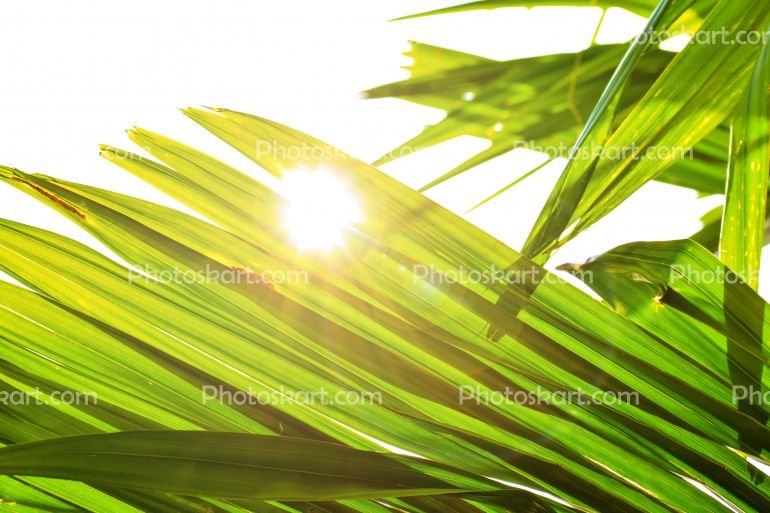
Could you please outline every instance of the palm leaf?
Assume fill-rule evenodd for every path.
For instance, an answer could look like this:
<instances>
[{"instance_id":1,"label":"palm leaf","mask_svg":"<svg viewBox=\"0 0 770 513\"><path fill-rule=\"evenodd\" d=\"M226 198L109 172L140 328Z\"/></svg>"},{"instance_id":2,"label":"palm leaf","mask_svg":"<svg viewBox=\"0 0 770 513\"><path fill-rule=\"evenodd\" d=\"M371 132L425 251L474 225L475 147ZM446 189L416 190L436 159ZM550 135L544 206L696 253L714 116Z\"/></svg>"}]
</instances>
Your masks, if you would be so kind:
<instances>
[{"instance_id":1,"label":"palm leaf","mask_svg":"<svg viewBox=\"0 0 770 513\"><path fill-rule=\"evenodd\" d=\"M401 17L399 21L418 17L478 10L495 9L509 7L543 7L547 6L572 7L598 7L605 9L616 7L625 9L645 17L649 15L658 4L657 0L534 0L530 1L522 0L482 0Z\"/></svg>"},{"instance_id":2,"label":"palm leaf","mask_svg":"<svg viewBox=\"0 0 770 513\"><path fill-rule=\"evenodd\" d=\"M443 490L467 493L371 502L368 498L402 493L383 489L347 493L323 485L312 496L280 495L273 489L247 499L211 499L212 490L183 479L170 468L137 485L86 472L68 457L57 476L83 480L141 511L154 500L170 511L196 507L182 495L203 495L206 507L235 511L293 507L263 500L303 499L302 507L360 511L498 511L501 504L525 504L546 511L713 511L719 499L745 511L766 509L770 502L766 485L756 485L743 457L726 447L755 452L750 440L766 435L766 428L730 400L729 370L719 381L704 371L701 351L674 345L560 280L483 232L391 178L313 138L272 121L237 112L188 109L186 114L281 179L299 167L335 169L366 202L366 221L348 232L346 249L336 258L297 253L280 227L281 196L246 175L198 151L142 129L130 135L164 164L105 146L104 156L191 206L213 223L118 193L5 168L0 177L76 222L131 264L152 273L209 268L259 274L274 269L306 269L309 280L284 284L164 281L141 278L135 272L67 238L11 221L2 222L3 269L34 291L4 284L2 338L10 359L0 378L15 388L98 390L99 404L16 408L0 422L0 438L15 446L0 451L14 455L5 468L8 473L22 472L10 462L48 461L76 435L95 448L109 432L174 430L161 435L131 433L128 437L177 436L187 430L258 434L290 444L289 435L311 445L333 442L367 454L385 447L426 457L409 461L420 484L439 478ZM258 408L194 399L206 384L229 390L286 394L285 390L378 391L382 401L349 407L284 399ZM524 404L457 401L461 387L490 391L623 391L639 393L640 402ZM419 276L423 265L444 274L470 268L479 271L508 268L512 263L528 277L521 281L440 283ZM289 160L291 145L309 145L319 150L311 155L338 155L338 160ZM136 461L148 464L170 448L152 443ZM709 328L713 311L705 308L699 329ZM458 481L485 484L489 490L454 486ZM523 492L512 498L510 488L488 478L510 483ZM68 497L58 481L49 493ZM764 362L756 352L748 352L749 363ZM500 337L490 338L489 324L497 325ZM274 154L256 150L269 141ZM256 456L230 453L254 463ZM319 461L321 473L334 469ZM338 485L354 487L345 477Z\"/></svg>"},{"instance_id":3,"label":"palm leaf","mask_svg":"<svg viewBox=\"0 0 770 513\"><path fill-rule=\"evenodd\" d=\"M768 129L770 122L768 112L768 89L770 85L770 49L766 43L757 61L746 97L733 122L731 134L731 156L727 172L727 187L720 242L720 256L726 265L738 272L749 285L757 289L760 257L764 239L765 212L769 170Z\"/></svg>"},{"instance_id":4,"label":"palm leaf","mask_svg":"<svg viewBox=\"0 0 770 513\"><path fill-rule=\"evenodd\" d=\"M639 149L618 161L603 157L577 160L573 159L549 198L525 246L525 253L545 259L548 254L608 213L645 183L659 174L675 160L650 157L649 148L690 148L725 119L735 107L754 66L759 49L756 45L692 44L680 53L623 122L614 130L605 129L605 133L594 132L596 124L589 121L574 150L576 155L584 145L617 148L635 147ZM764 8L751 11L751 16L737 4L721 2L711 12L700 31L708 33L730 25L735 31L748 30L755 25L766 26L768 13ZM610 87L594 113L596 118L604 112L603 105L617 100L617 92ZM715 101L705 93L718 86L723 93ZM628 73L627 66L620 65L618 73Z\"/></svg>"}]
</instances>

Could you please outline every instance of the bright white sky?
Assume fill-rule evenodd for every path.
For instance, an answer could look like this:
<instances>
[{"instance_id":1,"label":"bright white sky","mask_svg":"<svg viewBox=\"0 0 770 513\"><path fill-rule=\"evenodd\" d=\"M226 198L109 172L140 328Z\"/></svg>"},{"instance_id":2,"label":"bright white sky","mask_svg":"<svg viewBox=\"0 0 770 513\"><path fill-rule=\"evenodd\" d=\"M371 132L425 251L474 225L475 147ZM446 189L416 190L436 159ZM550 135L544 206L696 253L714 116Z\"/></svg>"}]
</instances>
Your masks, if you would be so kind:
<instances>
[{"instance_id":1,"label":"bright white sky","mask_svg":"<svg viewBox=\"0 0 770 513\"><path fill-rule=\"evenodd\" d=\"M253 173L260 173L254 165L183 116L175 108L193 105L222 106L271 118L312 134L369 162L442 118L443 112L395 100L360 100L358 91L407 77L402 54L410 39L500 59L581 49L589 43L599 18L599 9L515 8L465 13L388 23L391 18L457 3L451 0L325 1L196 0L109 2L81 0L29 0L0 3L0 70L0 163L119 191L187 210L182 206L97 156L97 145L102 142L135 151L123 131L135 125L178 139ZM691 191L651 183L615 212L558 253L552 263L577 262L622 243L637 240L658 240L686 237L699 226L697 218L719 202L712 198L697 200ZM516 249L520 248L557 175L553 169L534 177L468 215L469 219ZM428 195L460 214L528 169L533 155L505 155L432 190ZM421 185L484 148L487 142L469 137L451 141L387 165L383 169L411 185ZM0 216L56 231L110 253L86 233L22 193L6 186L0 187ZM598 42L623 41L643 27L643 19L616 9L608 13Z\"/></svg>"}]
</instances>

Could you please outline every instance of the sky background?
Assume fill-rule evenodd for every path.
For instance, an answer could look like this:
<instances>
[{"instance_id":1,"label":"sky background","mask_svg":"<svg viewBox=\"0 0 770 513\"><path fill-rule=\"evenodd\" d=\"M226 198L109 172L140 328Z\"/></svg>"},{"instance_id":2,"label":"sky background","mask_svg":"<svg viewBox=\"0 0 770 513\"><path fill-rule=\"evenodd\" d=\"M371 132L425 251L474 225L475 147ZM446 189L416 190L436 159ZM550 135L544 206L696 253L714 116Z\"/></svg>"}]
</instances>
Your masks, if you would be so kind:
<instances>
[{"instance_id":1,"label":"sky background","mask_svg":"<svg viewBox=\"0 0 770 513\"><path fill-rule=\"evenodd\" d=\"M394 99L362 100L359 91L409 77L404 69L409 39L499 59L579 50L589 45L602 11L592 8L512 8L447 15L389 23L392 18L454 4L451 0L313 1L212 0L105 2L78 0L0 2L0 70L0 164L118 191L191 212L187 208L97 156L99 142L135 151L124 131L134 125L166 135L209 153L258 177L266 175L255 165L176 111L178 107L205 105L230 108L271 118L320 138L369 162L443 118L444 112ZM610 215L558 252L548 266L581 261L627 241L684 238L699 228L698 218L721 201L716 197L697 199L694 192L652 182ZM558 165L536 175L465 217L518 250L558 176ZM540 158L522 149L488 162L430 191L427 195L460 214L522 174ZM486 147L488 141L464 136L385 165L382 170L417 188ZM68 235L112 256L108 249L64 218L10 186L0 185L0 216ZM644 19L614 8L607 15L597 41L603 43L626 41L643 27ZM760 291L767 297L770 279L764 278Z\"/></svg>"}]
</instances>

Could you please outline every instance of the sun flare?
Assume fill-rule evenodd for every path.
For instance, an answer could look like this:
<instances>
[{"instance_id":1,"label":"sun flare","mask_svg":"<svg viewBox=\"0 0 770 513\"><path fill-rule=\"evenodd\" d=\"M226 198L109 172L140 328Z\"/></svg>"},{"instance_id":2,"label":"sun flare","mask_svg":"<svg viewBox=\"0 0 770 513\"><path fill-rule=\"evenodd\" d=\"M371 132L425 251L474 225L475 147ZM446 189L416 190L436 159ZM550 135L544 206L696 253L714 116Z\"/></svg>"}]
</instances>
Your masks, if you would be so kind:
<instances>
[{"instance_id":1,"label":"sun flare","mask_svg":"<svg viewBox=\"0 0 770 513\"><path fill-rule=\"evenodd\" d=\"M282 190L286 203L284 215L284 224L290 238L298 248L308 251L326 251L342 245L344 231L352 225L363 220L363 215L355 197L342 179L327 171L297 171L283 179Z\"/></svg>"}]
</instances>

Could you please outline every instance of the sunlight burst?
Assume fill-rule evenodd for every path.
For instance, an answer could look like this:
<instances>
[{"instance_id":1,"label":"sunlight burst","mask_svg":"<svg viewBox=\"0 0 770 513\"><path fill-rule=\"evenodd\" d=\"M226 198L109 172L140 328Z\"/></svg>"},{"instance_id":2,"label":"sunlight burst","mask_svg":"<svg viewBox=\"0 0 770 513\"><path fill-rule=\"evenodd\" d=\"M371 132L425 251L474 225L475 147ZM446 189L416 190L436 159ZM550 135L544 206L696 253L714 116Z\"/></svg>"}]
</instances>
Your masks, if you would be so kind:
<instances>
[{"instance_id":1,"label":"sunlight burst","mask_svg":"<svg viewBox=\"0 0 770 513\"><path fill-rule=\"evenodd\" d=\"M285 227L290 237L298 248L309 251L324 251L342 245L344 231L353 224L363 220L363 214L355 198L345 183L338 177L327 171L297 171L283 179L283 194L287 202L284 214Z\"/></svg>"}]
</instances>

